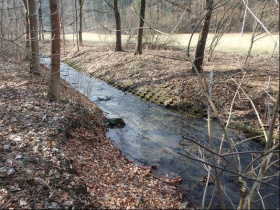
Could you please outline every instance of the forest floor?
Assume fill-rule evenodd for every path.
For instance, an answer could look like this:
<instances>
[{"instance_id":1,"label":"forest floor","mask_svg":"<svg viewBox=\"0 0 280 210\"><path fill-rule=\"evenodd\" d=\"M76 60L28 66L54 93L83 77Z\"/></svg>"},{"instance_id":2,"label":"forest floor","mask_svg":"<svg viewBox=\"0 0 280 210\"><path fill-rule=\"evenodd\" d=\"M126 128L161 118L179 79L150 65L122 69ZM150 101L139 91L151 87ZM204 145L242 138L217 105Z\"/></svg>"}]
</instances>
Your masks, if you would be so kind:
<instances>
[{"instance_id":1,"label":"forest floor","mask_svg":"<svg viewBox=\"0 0 280 210\"><path fill-rule=\"evenodd\" d=\"M15 208L136 208L186 208L188 203L181 203L182 195L175 186L179 179L167 179L153 177L151 167L137 166L125 159L111 141L106 138L105 118L98 107L63 81L61 81L61 98L59 102L50 102L46 97L48 88L46 75L50 72L42 66L42 76L33 76L28 72L29 64L20 60L5 56L0 58L0 146L0 205L2 209Z\"/></svg>"},{"instance_id":2,"label":"forest floor","mask_svg":"<svg viewBox=\"0 0 280 210\"><path fill-rule=\"evenodd\" d=\"M199 82L198 78L191 69L191 63L186 59L186 55L182 51L174 49L145 49L141 56L134 56L134 49L129 49L123 52L116 52L112 51L112 45L86 43L85 45L79 47L79 51L73 46L72 42L66 42L66 45L62 45L63 53L62 60L78 69L104 81L122 90L131 92L144 99L165 107L170 108L186 113L203 117L207 116L207 102ZM255 55L249 58L250 66L246 68L243 63L245 56L222 52L215 52L210 62L205 59L204 66L204 74L207 85L209 84L209 79L210 71L213 70L214 76L214 84L212 94L212 99L216 106L221 118L226 122L229 116L231 117L230 126L244 131L248 137L256 136L260 136L259 141L263 141L262 134L258 118L251 102L253 102L265 127L268 127L268 112L267 105L270 105L270 113L272 113L274 104L279 86L279 65L278 56L264 55ZM49 42L45 41L40 51L47 55L49 54Z\"/></svg>"}]
</instances>

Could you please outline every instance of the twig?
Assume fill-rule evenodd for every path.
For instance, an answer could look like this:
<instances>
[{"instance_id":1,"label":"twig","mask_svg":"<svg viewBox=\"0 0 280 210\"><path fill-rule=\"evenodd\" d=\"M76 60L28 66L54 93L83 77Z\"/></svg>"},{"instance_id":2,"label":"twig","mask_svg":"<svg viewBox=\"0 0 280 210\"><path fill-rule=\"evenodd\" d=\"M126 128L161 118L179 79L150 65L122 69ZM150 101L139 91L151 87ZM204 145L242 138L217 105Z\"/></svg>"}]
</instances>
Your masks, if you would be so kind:
<instances>
[{"instance_id":1,"label":"twig","mask_svg":"<svg viewBox=\"0 0 280 210\"><path fill-rule=\"evenodd\" d=\"M255 19L262 27L269 35L271 39L272 39L275 44L276 42L271 34L268 30L264 25L257 17L248 6L244 1L245 0L242 0L244 4L246 7L246 8L251 14Z\"/></svg>"},{"instance_id":2,"label":"twig","mask_svg":"<svg viewBox=\"0 0 280 210\"><path fill-rule=\"evenodd\" d=\"M205 187L203 195L202 203L202 207L200 208L204 209L205 207L204 208L205 200L206 195L209 182L210 176L211 172L210 174L211 166L208 171L207 178L207 180L205 184Z\"/></svg>"},{"instance_id":3,"label":"twig","mask_svg":"<svg viewBox=\"0 0 280 210\"><path fill-rule=\"evenodd\" d=\"M216 168L226 172L232 173L238 176L239 177L245 178L246 179L256 181L254 182L265 184L274 188L279 189L280 189L280 187L263 181L253 178L248 177L240 173L236 172L232 170L222 168L218 166L213 166L215 165L206 162L197 158L196 158L189 156L186 155L180 152L176 152L179 154L183 156L193 160L196 161L203 163L212 167L216 167Z\"/></svg>"},{"instance_id":4,"label":"twig","mask_svg":"<svg viewBox=\"0 0 280 210\"><path fill-rule=\"evenodd\" d=\"M266 154L268 154L263 151L247 151L245 152L238 152L230 153L222 154L222 156L227 156L240 154L244 154L257 153L262 153L262 155ZM278 153L280 150L273 150L275 151L271 151L270 153ZM280 144L276 145L279 146L279 145Z\"/></svg>"},{"instance_id":5,"label":"twig","mask_svg":"<svg viewBox=\"0 0 280 210\"><path fill-rule=\"evenodd\" d=\"M226 159L221 155L211 150L199 143L192 139L188 137L182 136L183 139L193 142L193 143L198 145L199 146L203 148L207 151L216 155L220 157L224 160L225 160L226 164L227 167L228 163L228 160Z\"/></svg>"},{"instance_id":6,"label":"twig","mask_svg":"<svg viewBox=\"0 0 280 210\"><path fill-rule=\"evenodd\" d=\"M275 150L273 149L276 149L279 145L279 143L273 147L269 150L259 156L252 161L243 171L245 174L249 168L258 160L263 157L267 155L273 151Z\"/></svg>"},{"instance_id":7,"label":"twig","mask_svg":"<svg viewBox=\"0 0 280 210\"><path fill-rule=\"evenodd\" d=\"M222 194L220 180L218 174L217 168L215 166L214 171L215 175L216 186L215 186L218 190L220 200L222 209L225 209L225 206L223 196ZM212 106L208 105L208 130L209 142L211 150L213 151L215 150L214 148L212 136L211 123L211 107ZM211 70L210 73L210 78L209 91L209 95L211 98L213 83L213 70ZM211 152L212 161L214 165L216 166L216 159L214 154L212 153ZM203 207L201 208L204 208L204 204ZM208 180L207 183L208 185Z\"/></svg>"},{"instance_id":8,"label":"twig","mask_svg":"<svg viewBox=\"0 0 280 210\"><path fill-rule=\"evenodd\" d=\"M250 102L254 110L256 115L257 115L258 120L261 126L262 130L264 134L264 136L266 140L267 143L268 141L268 139L267 134L265 130L264 126L257 110L254 103L251 99L246 93L243 89L243 88L240 87L240 89L241 89L243 93L247 98Z\"/></svg>"},{"instance_id":9,"label":"twig","mask_svg":"<svg viewBox=\"0 0 280 210\"><path fill-rule=\"evenodd\" d=\"M237 209L236 208L233 203L232 201L226 192L226 190L222 188L221 188L226 196L230 202L233 208L233 209Z\"/></svg>"},{"instance_id":10,"label":"twig","mask_svg":"<svg viewBox=\"0 0 280 210\"><path fill-rule=\"evenodd\" d=\"M266 209L265 206L263 199L263 198L260 193L259 189L257 190L258 192L258 194L260 198L261 202L263 206L263 209Z\"/></svg>"}]
</instances>

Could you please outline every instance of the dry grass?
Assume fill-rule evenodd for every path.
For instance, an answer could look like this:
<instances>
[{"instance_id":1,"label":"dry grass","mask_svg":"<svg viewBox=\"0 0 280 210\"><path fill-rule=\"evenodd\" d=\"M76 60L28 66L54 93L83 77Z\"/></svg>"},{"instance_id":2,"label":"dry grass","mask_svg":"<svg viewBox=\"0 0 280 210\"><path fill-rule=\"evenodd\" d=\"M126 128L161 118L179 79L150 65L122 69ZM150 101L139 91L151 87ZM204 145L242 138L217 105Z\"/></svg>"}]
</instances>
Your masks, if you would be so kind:
<instances>
[{"instance_id":1,"label":"dry grass","mask_svg":"<svg viewBox=\"0 0 280 210\"><path fill-rule=\"evenodd\" d=\"M220 41L219 44L216 49L217 51L235 53L239 54L243 54L247 53L250 44L251 34L247 33L242 36L238 33L228 33L223 36ZM273 52L274 46L275 45L271 38L271 37L268 36L255 42L253 47L252 54L268 54ZM181 35L175 35L177 40L183 40L180 42L182 46L187 46L190 36L189 34L185 34ZM196 44L198 39L198 34L195 34L195 35L191 44L192 47L195 47ZM209 34L207 44L208 48L214 36L214 34ZM276 41L278 39L278 35L273 35L273 37ZM278 50L278 46L276 49Z\"/></svg>"},{"instance_id":2,"label":"dry grass","mask_svg":"<svg viewBox=\"0 0 280 210\"><path fill-rule=\"evenodd\" d=\"M238 33L229 33L224 35L220 41L218 47L217 45L216 51L233 53L240 54L246 54L249 48L250 43L251 35L250 33L246 33L242 36ZM253 48L252 53L253 55L262 54L272 54L275 44L270 36L267 36L255 42ZM113 44L115 40L115 35L113 32L111 35L107 34L99 34L87 32L83 32L83 39L85 42L94 43ZM168 36L164 37L170 42L170 38L174 40L167 46L174 47L183 47L185 48L188 44L190 38L190 34L176 34L169 37ZM196 45L198 38L198 34L194 34L191 44L191 46L193 49ZM215 34L209 34L207 44L207 50L211 42ZM66 40L73 40L73 34L66 34ZM123 35L123 41L124 43L128 40L129 36L127 35ZM278 40L278 33L273 35L274 40ZM279 42L276 47L276 53L279 54ZM45 37L50 38L50 36L48 35Z\"/></svg>"}]
</instances>

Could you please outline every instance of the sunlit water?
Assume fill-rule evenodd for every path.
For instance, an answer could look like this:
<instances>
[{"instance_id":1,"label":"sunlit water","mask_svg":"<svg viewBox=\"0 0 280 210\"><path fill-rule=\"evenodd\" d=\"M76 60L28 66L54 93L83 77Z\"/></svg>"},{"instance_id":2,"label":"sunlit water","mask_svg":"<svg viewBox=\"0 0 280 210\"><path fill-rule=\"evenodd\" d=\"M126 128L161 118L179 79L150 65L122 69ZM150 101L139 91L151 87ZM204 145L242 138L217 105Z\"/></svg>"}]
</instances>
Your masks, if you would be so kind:
<instances>
[{"instance_id":1,"label":"sunlit water","mask_svg":"<svg viewBox=\"0 0 280 210\"><path fill-rule=\"evenodd\" d=\"M179 187L185 195L186 199L194 203L199 207L201 203L204 187L201 182L204 176L207 172L201 163L189 159L183 156L178 154L178 152L188 155L187 151L200 157L198 147L192 143L182 139L182 135L189 137L203 144L207 141L207 120L183 116L180 114L148 102L143 101L129 93L126 93L111 86L102 81L79 72L63 63L61 65L61 77L96 104L103 111L107 118L122 118L125 122L125 127L120 129L109 129L107 133L108 138L115 142L116 145L126 158L133 160L137 164L144 164L158 166L154 173L157 176L176 177L181 176L183 179ZM227 208L233 208L227 196L231 199L237 208L239 193L235 178L228 176L222 176L221 179L223 188L227 195L224 195ZM264 196L269 195L265 200L266 208L275 208L279 207L279 191L267 186L262 192ZM212 125L215 146L218 148L222 134L220 126L213 120ZM253 142L242 144L242 150L262 150L261 146ZM240 134L230 129L229 134L231 139L236 142L245 139ZM242 165L245 166L251 161L251 155L241 155ZM206 204L208 203L214 186L210 185L206 200ZM44 57L41 62L48 65L49 59ZM260 201L254 204L256 208L262 208ZM247 180L249 187L252 185L252 181ZM207 161L211 163L211 158L207 155ZM110 98L110 100L100 100L100 98ZM225 143L224 150L226 152L227 145ZM234 174L224 173L230 176ZM219 202L216 196L215 202ZM227 168L231 169L231 165ZM280 184L278 182L274 185Z\"/></svg>"}]
</instances>

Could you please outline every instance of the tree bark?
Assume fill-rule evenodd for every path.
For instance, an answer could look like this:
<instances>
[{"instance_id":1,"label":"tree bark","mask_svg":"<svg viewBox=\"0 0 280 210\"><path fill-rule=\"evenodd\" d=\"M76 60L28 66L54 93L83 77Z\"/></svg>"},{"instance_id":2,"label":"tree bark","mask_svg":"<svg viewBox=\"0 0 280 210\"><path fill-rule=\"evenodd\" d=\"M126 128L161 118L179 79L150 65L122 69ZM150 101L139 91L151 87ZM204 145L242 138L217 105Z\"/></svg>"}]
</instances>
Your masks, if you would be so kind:
<instances>
[{"instance_id":1,"label":"tree bark","mask_svg":"<svg viewBox=\"0 0 280 210\"><path fill-rule=\"evenodd\" d=\"M143 30L145 15L146 0L141 0L140 13L139 27L138 31L137 44L136 48L135 55L141 55L142 53L142 44L143 34Z\"/></svg>"},{"instance_id":2,"label":"tree bark","mask_svg":"<svg viewBox=\"0 0 280 210\"><path fill-rule=\"evenodd\" d=\"M4 3L5 2L1 2L1 20L5 19L3 17ZM3 28L3 21L0 21L1 23L0 22L1 26L1 30L0 28L1 32L1 36L4 37ZM1 39L1 49L3 44L3 39Z\"/></svg>"},{"instance_id":3,"label":"tree bark","mask_svg":"<svg viewBox=\"0 0 280 210\"><path fill-rule=\"evenodd\" d=\"M58 0L50 0L50 4L51 24L51 29L52 33L51 38L52 36L51 53L51 72L49 84L48 98L52 101L56 101L59 100L60 96L60 30L59 11L59 7Z\"/></svg>"},{"instance_id":4,"label":"tree bark","mask_svg":"<svg viewBox=\"0 0 280 210\"><path fill-rule=\"evenodd\" d=\"M26 24L25 31L26 29L25 41L25 45L28 50L31 48L30 47L30 32L29 25L30 27L29 17L29 13L28 4L27 0L23 0L23 1L25 8L25 18ZM28 51L26 53L25 60L29 60L31 59L30 56L30 52Z\"/></svg>"},{"instance_id":5,"label":"tree bark","mask_svg":"<svg viewBox=\"0 0 280 210\"><path fill-rule=\"evenodd\" d=\"M123 51L122 47L121 38L121 21L120 14L118 8L118 0L114 0L114 10L116 25L116 42L115 51Z\"/></svg>"},{"instance_id":6,"label":"tree bark","mask_svg":"<svg viewBox=\"0 0 280 210\"><path fill-rule=\"evenodd\" d=\"M77 51L79 51L79 38L78 23L78 19L77 4L77 0L74 0L75 10L75 29L76 39Z\"/></svg>"},{"instance_id":7,"label":"tree bark","mask_svg":"<svg viewBox=\"0 0 280 210\"><path fill-rule=\"evenodd\" d=\"M39 10L39 40L42 40L40 39L44 40L44 27L42 17L42 0L39 0L40 5Z\"/></svg>"},{"instance_id":8,"label":"tree bark","mask_svg":"<svg viewBox=\"0 0 280 210\"><path fill-rule=\"evenodd\" d=\"M213 5L213 0L206 0L206 12L208 12L208 13L205 18L203 24L199 37L196 49L195 58L194 64L199 72L202 72L202 67L204 54L205 50L206 42L209 31L210 23L212 12L211 10Z\"/></svg>"},{"instance_id":9,"label":"tree bark","mask_svg":"<svg viewBox=\"0 0 280 210\"><path fill-rule=\"evenodd\" d=\"M79 43L82 47L83 43L82 35L83 23L83 13L82 15L83 5L84 1L83 0L79 0Z\"/></svg>"},{"instance_id":10,"label":"tree bark","mask_svg":"<svg viewBox=\"0 0 280 210\"><path fill-rule=\"evenodd\" d=\"M25 42L26 48L29 49L30 47L30 39L29 41L30 37L29 26L30 25L29 22L29 17L28 8L28 4L27 0L23 0L23 1L25 8L25 18L26 24L25 31L26 29Z\"/></svg>"},{"instance_id":11,"label":"tree bark","mask_svg":"<svg viewBox=\"0 0 280 210\"><path fill-rule=\"evenodd\" d=\"M63 43L64 47L64 52L65 50L65 28L64 24L65 26L64 13L63 0L60 0L60 6L61 4L60 11L61 11L60 14L60 23L62 30Z\"/></svg>"},{"instance_id":12,"label":"tree bark","mask_svg":"<svg viewBox=\"0 0 280 210\"><path fill-rule=\"evenodd\" d=\"M28 0L29 15L30 27L31 42L32 56L30 67L30 72L34 74L40 74L39 52L38 35L38 22L36 10L36 0Z\"/></svg>"}]
</instances>

